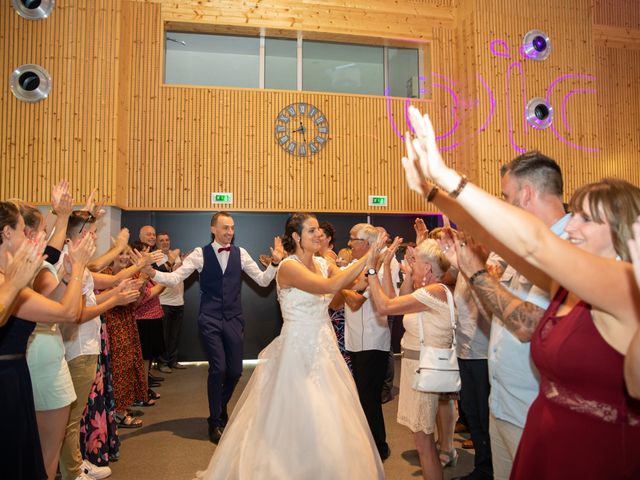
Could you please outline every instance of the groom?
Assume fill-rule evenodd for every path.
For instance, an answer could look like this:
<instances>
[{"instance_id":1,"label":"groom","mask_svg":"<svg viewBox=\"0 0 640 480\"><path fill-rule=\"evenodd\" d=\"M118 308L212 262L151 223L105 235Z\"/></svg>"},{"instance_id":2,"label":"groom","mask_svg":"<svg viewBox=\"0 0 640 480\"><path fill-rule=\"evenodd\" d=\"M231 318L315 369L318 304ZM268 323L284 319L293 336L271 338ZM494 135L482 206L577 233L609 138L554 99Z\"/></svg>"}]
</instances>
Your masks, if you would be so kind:
<instances>
[{"instance_id":1,"label":"groom","mask_svg":"<svg viewBox=\"0 0 640 480\"><path fill-rule=\"evenodd\" d=\"M265 287L272 281L277 271L277 267L284 254L280 240L276 237L271 257L272 261L265 271L261 270L245 249L231 244L234 236L234 220L228 212L219 212L213 215L211 222L212 243L194 249L178 269L170 273L147 269L146 273L157 283L172 287L183 281L196 269L200 274L201 303L198 321L199 333L209 364L208 376L209 426L209 438L212 443L217 444L228 419L227 406L242 372L244 322L240 294L243 271L259 285Z\"/></svg>"}]
</instances>

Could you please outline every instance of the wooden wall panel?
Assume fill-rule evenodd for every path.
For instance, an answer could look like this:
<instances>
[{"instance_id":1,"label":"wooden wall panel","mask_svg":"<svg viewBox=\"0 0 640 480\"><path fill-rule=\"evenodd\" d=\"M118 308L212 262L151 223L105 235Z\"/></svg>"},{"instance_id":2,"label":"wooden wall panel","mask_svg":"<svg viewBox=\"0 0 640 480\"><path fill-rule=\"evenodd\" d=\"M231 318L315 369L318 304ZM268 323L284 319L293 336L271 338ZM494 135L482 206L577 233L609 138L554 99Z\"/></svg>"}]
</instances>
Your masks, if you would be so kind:
<instances>
[{"instance_id":1,"label":"wooden wall panel","mask_svg":"<svg viewBox=\"0 0 640 480\"><path fill-rule=\"evenodd\" d=\"M427 42L431 55L424 71L433 98L417 103L433 117L437 134L455 130L441 142L444 159L496 194L499 190L499 166L517 154L508 137L520 148L541 150L557 159L564 168L568 195L580 184L608 175L618 175L638 183L638 171L631 162L637 157L640 122L637 80L640 76L640 20L636 0L541 0L534 5L524 0L321 0L315 2L287 0L244 1L146 0L58 0L51 19L31 23L15 15L8 1L0 3L0 112L1 199L16 195L39 203L47 202L50 185L63 176L71 179L78 197L97 185L110 203L129 209L209 210L211 191L232 191L235 195L234 210L288 211L293 210L339 211L418 212L425 210L424 202L406 188L400 161L404 146L390 126L385 98L320 93L171 86L162 84L164 22L311 32L331 36L355 35L382 38L384 42ZM330 120L331 140L320 155L302 160L284 153L274 142L272 120L285 104L305 100L320 107ZM42 63L52 74L54 87L48 100L32 105L17 102L9 90L8 80L12 68L26 62ZM545 95L551 82L570 74L551 94L560 139L550 131L525 130L522 112L525 99ZM533 27L545 30L553 40L553 52L548 61L539 63L521 59L517 51L523 34ZM389 105L400 130L405 130L404 101L392 98ZM387 209L369 209L366 204L368 194L387 194L391 200ZM494 39L504 40L511 58L493 55L488 47ZM520 62L522 67L506 79L513 62ZM574 75L595 75L595 82ZM487 121L493 96L493 116ZM527 95L520 95L521 81Z\"/></svg>"},{"instance_id":2,"label":"wooden wall panel","mask_svg":"<svg viewBox=\"0 0 640 480\"><path fill-rule=\"evenodd\" d=\"M80 0L59 0L50 18L42 21L28 21L17 15L8 1L0 3L0 112L0 162L3 174L0 183L0 198L19 197L38 203L48 203L51 185L63 177L70 180L77 199L89 193L94 186L111 202L113 198L116 147L116 109L114 103L118 93L117 72L119 21L119 3L111 0L84 1ZM9 87L10 75L13 69L25 63L37 63L47 69L52 78L52 90L47 100L34 104L20 102L12 94Z\"/></svg>"}]
</instances>

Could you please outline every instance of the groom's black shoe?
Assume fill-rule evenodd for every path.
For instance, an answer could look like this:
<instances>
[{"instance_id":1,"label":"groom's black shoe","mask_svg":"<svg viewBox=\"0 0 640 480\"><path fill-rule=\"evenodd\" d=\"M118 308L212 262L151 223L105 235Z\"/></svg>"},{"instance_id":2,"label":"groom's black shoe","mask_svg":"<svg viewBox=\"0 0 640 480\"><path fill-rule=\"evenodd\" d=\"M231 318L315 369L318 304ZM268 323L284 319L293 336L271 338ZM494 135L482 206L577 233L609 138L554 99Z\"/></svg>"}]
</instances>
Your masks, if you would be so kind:
<instances>
[{"instance_id":1,"label":"groom's black shoe","mask_svg":"<svg viewBox=\"0 0 640 480\"><path fill-rule=\"evenodd\" d=\"M217 445L222 435L223 431L220 427L216 426L209 428L209 440L213 443Z\"/></svg>"}]
</instances>

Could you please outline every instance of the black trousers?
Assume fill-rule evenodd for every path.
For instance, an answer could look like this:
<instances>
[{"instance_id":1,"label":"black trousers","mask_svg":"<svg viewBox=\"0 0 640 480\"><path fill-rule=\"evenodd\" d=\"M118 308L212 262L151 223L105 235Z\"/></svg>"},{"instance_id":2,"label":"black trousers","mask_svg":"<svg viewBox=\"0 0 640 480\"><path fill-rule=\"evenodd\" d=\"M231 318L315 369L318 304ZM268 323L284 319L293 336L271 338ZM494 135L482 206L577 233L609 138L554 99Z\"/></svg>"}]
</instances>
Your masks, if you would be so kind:
<instances>
[{"instance_id":1,"label":"black trousers","mask_svg":"<svg viewBox=\"0 0 640 480\"><path fill-rule=\"evenodd\" d=\"M461 379L461 401L475 450L474 471L485 474L487 478L492 478L493 473L489 429L489 405L488 401L490 389L487 360L472 360L458 359Z\"/></svg>"},{"instance_id":2,"label":"black trousers","mask_svg":"<svg viewBox=\"0 0 640 480\"><path fill-rule=\"evenodd\" d=\"M389 351L371 350L356 352L349 352L352 363L352 370L360 401L371 431L374 440L381 456L386 456L389 447L386 442L386 433L382 408L381 396L386 373L389 356Z\"/></svg>"},{"instance_id":3,"label":"black trousers","mask_svg":"<svg viewBox=\"0 0 640 480\"><path fill-rule=\"evenodd\" d=\"M165 346L165 353L161 356L161 361L170 366L178 362L178 348L183 318L184 306L178 306L162 305L164 313L163 322Z\"/></svg>"}]
</instances>

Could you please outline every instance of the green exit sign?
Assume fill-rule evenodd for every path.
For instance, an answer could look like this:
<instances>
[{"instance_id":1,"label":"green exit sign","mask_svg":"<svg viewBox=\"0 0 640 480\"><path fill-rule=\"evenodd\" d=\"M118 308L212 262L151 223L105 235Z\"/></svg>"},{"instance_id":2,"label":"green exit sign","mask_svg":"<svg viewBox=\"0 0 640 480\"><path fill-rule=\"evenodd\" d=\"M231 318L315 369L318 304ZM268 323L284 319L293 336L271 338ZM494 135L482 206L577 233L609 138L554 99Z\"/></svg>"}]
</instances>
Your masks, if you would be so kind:
<instances>
[{"instance_id":1,"label":"green exit sign","mask_svg":"<svg viewBox=\"0 0 640 480\"><path fill-rule=\"evenodd\" d=\"M371 206L386 206L388 205L388 201L387 196L381 196L371 195L369 196L368 197L368 205Z\"/></svg>"},{"instance_id":2,"label":"green exit sign","mask_svg":"<svg viewBox=\"0 0 640 480\"><path fill-rule=\"evenodd\" d=\"M233 194L228 192L213 192L211 195L211 203L214 204L232 204L233 202Z\"/></svg>"}]
</instances>

